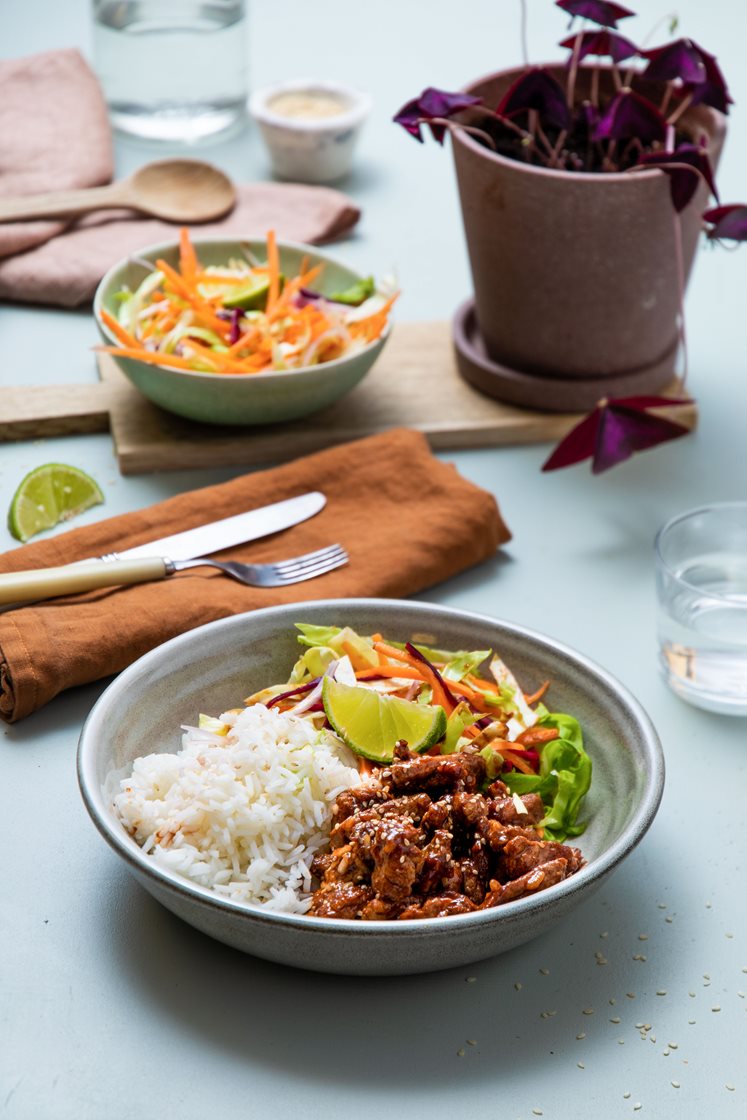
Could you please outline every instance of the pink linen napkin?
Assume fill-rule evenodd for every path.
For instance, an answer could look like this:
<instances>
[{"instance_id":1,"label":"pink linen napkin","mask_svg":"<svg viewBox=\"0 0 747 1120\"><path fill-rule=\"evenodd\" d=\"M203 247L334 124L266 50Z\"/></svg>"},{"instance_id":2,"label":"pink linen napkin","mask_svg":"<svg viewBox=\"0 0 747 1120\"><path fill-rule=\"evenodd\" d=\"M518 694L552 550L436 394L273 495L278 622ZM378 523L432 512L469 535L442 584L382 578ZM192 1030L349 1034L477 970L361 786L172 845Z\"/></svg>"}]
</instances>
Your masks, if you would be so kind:
<instances>
[{"instance_id":1,"label":"pink linen napkin","mask_svg":"<svg viewBox=\"0 0 747 1120\"><path fill-rule=\"evenodd\" d=\"M96 77L77 50L61 50L0 64L0 197L104 184L113 174L110 130L105 103ZM175 238L177 226L120 210L102 212L74 222L46 221L0 224L0 298L75 307L90 300L101 277L114 262L151 244ZM361 212L348 197L336 189L295 184L259 182L237 187L238 201L231 213L219 221L195 227L196 236L232 235L264 237L269 228L285 239L320 244L346 235L358 221Z\"/></svg>"}]
</instances>

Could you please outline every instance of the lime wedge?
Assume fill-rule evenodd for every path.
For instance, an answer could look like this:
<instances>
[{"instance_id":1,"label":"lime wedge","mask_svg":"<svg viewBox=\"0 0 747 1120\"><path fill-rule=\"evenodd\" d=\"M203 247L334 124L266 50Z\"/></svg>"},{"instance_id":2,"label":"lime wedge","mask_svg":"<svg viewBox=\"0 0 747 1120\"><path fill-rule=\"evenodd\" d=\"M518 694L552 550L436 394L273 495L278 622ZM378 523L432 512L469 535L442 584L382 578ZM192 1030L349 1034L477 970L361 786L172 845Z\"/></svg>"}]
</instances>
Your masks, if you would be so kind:
<instances>
[{"instance_id":1,"label":"lime wedge","mask_svg":"<svg viewBox=\"0 0 747 1120\"><path fill-rule=\"evenodd\" d=\"M228 309L258 310L262 311L266 309L270 286L269 277L259 276L250 279L245 285L234 287L230 293L223 297L223 306ZM282 291L284 284L284 276L280 275L279 291Z\"/></svg>"},{"instance_id":2,"label":"lime wedge","mask_svg":"<svg viewBox=\"0 0 747 1120\"><path fill-rule=\"evenodd\" d=\"M446 714L440 706L428 706L381 694L372 689L343 684L327 676L324 682L322 695L325 713L334 730L355 753L371 760L384 763L392 761L394 747L398 740L405 740L412 751L423 752L441 740L446 733Z\"/></svg>"},{"instance_id":3,"label":"lime wedge","mask_svg":"<svg viewBox=\"0 0 747 1120\"><path fill-rule=\"evenodd\" d=\"M24 542L36 534L80 513L89 508L104 501L104 495L95 480L78 468L64 464L50 463L39 467L27 474L18 487L12 499L8 515L8 527L13 537Z\"/></svg>"}]
</instances>

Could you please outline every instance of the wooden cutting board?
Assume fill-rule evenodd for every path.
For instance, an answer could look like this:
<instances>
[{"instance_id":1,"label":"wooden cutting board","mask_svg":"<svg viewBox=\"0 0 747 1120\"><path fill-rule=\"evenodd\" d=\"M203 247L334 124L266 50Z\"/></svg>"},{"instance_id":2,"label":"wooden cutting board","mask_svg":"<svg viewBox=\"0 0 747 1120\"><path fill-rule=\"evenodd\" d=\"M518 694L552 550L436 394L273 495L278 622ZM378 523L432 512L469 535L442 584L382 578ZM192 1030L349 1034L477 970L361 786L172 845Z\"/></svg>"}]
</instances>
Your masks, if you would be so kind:
<instances>
[{"instance_id":1,"label":"wooden cutting board","mask_svg":"<svg viewBox=\"0 0 747 1120\"><path fill-rule=\"evenodd\" d=\"M222 466L271 464L398 426L423 430L434 449L452 449L559 440L579 419L579 415L537 412L505 405L472 389L458 374L451 344L450 323L398 323L381 357L360 385L330 408L300 421L256 428L220 427L184 420L151 404L127 381L107 354L99 357L100 384L5 388L0 397L0 441L69 435L110 430L122 474ZM677 420L691 427L695 422L695 409L678 409Z\"/></svg>"}]
</instances>

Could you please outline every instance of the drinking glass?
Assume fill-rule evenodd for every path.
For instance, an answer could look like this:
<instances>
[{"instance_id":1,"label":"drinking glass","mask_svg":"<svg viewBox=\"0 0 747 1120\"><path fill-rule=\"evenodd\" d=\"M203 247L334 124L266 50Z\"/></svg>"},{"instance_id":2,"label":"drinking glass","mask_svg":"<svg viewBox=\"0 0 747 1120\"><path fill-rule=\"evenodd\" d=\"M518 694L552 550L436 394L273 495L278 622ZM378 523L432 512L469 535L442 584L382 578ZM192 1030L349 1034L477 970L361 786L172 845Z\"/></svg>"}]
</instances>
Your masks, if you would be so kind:
<instances>
[{"instance_id":1,"label":"drinking glass","mask_svg":"<svg viewBox=\"0 0 747 1120\"><path fill-rule=\"evenodd\" d=\"M109 108L111 123L116 129L145 139L171 141L198 141L229 129L245 118L247 98L246 0L93 0L94 62Z\"/></svg>"},{"instance_id":2,"label":"drinking glass","mask_svg":"<svg viewBox=\"0 0 747 1120\"><path fill-rule=\"evenodd\" d=\"M677 694L696 706L721 713L747 716L747 501L708 505L676 516L660 529L655 540L659 654L660 666L666 680Z\"/></svg>"}]
</instances>

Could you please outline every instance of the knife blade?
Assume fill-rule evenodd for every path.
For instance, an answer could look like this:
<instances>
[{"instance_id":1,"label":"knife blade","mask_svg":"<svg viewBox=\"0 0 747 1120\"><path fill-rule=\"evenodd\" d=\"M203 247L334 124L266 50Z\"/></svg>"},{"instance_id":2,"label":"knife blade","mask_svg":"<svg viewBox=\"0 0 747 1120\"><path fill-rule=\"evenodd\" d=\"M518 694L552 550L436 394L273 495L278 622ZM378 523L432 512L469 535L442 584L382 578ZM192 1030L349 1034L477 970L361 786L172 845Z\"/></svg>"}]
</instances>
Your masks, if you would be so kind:
<instances>
[{"instance_id":1,"label":"knife blade","mask_svg":"<svg viewBox=\"0 0 747 1120\"><path fill-rule=\"evenodd\" d=\"M13 605L109 586L142 582L163 577L168 572L165 561L191 560L273 534L310 518L326 505L326 497L321 492L315 491L197 527L106 556L80 561L57 567L0 574L0 604Z\"/></svg>"},{"instance_id":2,"label":"knife blade","mask_svg":"<svg viewBox=\"0 0 747 1120\"><path fill-rule=\"evenodd\" d=\"M308 519L320 511L326 505L326 497L320 492L315 491L181 532L161 539L114 553L116 557L131 558L162 556L175 561L191 559L210 554L277 532Z\"/></svg>"}]
</instances>

